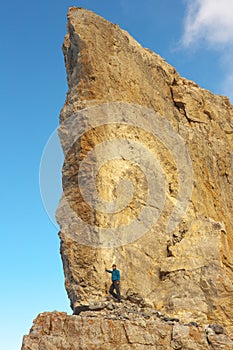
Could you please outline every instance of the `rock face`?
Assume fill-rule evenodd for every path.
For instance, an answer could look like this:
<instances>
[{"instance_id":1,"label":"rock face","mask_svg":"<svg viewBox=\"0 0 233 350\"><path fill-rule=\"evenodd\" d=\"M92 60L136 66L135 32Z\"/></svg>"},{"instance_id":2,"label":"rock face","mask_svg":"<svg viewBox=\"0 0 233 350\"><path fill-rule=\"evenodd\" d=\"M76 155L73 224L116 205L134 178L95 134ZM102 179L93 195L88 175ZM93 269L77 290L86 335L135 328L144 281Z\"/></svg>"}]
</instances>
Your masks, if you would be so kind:
<instances>
[{"instance_id":1,"label":"rock face","mask_svg":"<svg viewBox=\"0 0 233 350\"><path fill-rule=\"evenodd\" d=\"M69 90L65 104L61 112L59 134L65 157L63 169L63 194L57 213L57 219L60 225L61 252L65 275L65 284L73 311L100 302L108 293L110 281L105 269L116 263L121 272L121 291L124 296L130 288L142 298L148 306L173 318L179 318L183 323L168 324L158 319L110 319L106 316L94 313L69 316L63 313L41 314L36 320L29 336L25 337L23 349L137 349L233 349L226 335L220 334L212 329L187 325L193 322L200 324L220 324L233 338L233 229L232 225L233 201L233 108L227 97L217 96L201 88L193 82L180 77L176 70L155 53L143 48L125 31L88 10L71 7L68 14L68 32L63 45Z\"/></svg>"},{"instance_id":2,"label":"rock face","mask_svg":"<svg viewBox=\"0 0 233 350\"><path fill-rule=\"evenodd\" d=\"M47 349L52 350L62 349L71 350L106 350L110 349L129 350L157 349L170 350L180 349L189 350L193 349L200 350L232 350L232 343L221 327L216 325L210 325L206 327L201 327L195 324L182 324L178 321L167 320L159 314L136 312L128 307L117 307L112 311L103 311L97 314L93 312L87 312L83 313L78 316L75 315L69 316L65 313L57 312L40 314L35 320L29 335L24 337L24 341L22 350L43 350Z\"/></svg>"}]
</instances>

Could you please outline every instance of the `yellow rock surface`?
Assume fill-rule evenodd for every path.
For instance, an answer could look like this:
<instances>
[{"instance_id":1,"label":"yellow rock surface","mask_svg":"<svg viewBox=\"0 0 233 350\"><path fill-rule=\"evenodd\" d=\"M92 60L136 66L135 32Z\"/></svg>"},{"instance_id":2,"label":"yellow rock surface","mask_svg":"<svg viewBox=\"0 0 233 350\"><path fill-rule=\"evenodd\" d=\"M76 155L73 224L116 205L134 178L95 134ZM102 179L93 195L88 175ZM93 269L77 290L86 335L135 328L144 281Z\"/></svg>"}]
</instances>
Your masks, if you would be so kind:
<instances>
[{"instance_id":1,"label":"yellow rock surface","mask_svg":"<svg viewBox=\"0 0 233 350\"><path fill-rule=\"evenodd\" d=\"M68 33L65 38L63 49L65 58L69 89L66 101L60 116L60 136L65 155L63 171L63 195L56 215L61 228L61 249L66 281L66 288L73 307L98 301L107 294L110 280L104 269L116 263L122 275L121 287L123 296L129 287L141 295L147 303L172 316L177 316L185 322L217 323L226 327L233 337L233 173L233 108L227 97L218 96L179 76L176 70L155 53L142 48L126 31L85 9L70 8L68 16ZM173 215L175 207L179 215L173 221L168 231L169 218ZM100 201L95 198L91 180L94 176L95 189ZM144 207L147 211L145 217L138 219ZM89 227L84 230L79 219ZM145 228L141 232L137 223ZM96 174L92 164L98 168ZM135 226L129 225L134 220ZM155 178L152 182L153 170Z\"/></svg>"}]
</instances>

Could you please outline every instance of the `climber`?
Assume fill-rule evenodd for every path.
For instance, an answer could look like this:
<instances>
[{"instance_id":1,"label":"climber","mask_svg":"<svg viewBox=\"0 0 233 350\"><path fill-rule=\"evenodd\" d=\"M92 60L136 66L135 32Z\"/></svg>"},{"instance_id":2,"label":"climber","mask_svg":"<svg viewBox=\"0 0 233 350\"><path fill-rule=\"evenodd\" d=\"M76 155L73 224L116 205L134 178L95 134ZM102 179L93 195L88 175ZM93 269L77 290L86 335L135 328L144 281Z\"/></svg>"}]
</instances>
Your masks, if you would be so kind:
<instances>
[{"instance_id":1,"label":"climber","mask_svg":"<svg viewBox=\"0 0 233 350\"><path fill-rule=\"evenodd\" d=\"M117 269L115 264L112 265L112 270L110 270L106 269L105 271L112 274L112 283L110 287L109 292L118 302L121 302L120 287L120 271ZM116 293L114 291L115 289Z\"/></svg>"}]
</instances>

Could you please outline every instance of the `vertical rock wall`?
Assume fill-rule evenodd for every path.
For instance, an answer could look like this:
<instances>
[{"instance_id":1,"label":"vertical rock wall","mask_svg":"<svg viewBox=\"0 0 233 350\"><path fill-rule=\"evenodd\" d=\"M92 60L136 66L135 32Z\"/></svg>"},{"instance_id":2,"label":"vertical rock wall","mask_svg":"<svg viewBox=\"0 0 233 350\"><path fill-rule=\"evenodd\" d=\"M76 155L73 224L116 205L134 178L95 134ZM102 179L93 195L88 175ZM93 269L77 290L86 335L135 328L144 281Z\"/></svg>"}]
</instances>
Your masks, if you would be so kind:
<instances>
[{"instance_id":1,"label":"vertical rock wall","mask_svg":"<svg viewBox=\"0 0 233 350\"><path fill-rule=\"evenodd\" d=\"M223 324L233 336L233 305L233 229L232 225L233 201L233 108L228 98L211 94L193 82L180 77L176 70L155 53L143 48L124 30L89 11L83 9L71 8L68 15L68 30L63 47L69 88L66 101L60 116L60 136L65 155L63 171L63 195L56 215L60 225L61 253L64 267L66 287L72 308L100 300L107 294L109 278L104 269L116 263L122 274L121 285L123 296L129 287L136 291L152 306L172 316L178 316L184 321L211 322ZM94 198L91 180L94 176L96 193L101 201ZM144 208L146 215L138 220ZM129 226L133 220L140 226ZM172 216L173 220L168 230L168 222ZM94 163L98 169L96 173L93 167ZM110 142L116 142L111 149Z\"/></svg>"}]
</instances>

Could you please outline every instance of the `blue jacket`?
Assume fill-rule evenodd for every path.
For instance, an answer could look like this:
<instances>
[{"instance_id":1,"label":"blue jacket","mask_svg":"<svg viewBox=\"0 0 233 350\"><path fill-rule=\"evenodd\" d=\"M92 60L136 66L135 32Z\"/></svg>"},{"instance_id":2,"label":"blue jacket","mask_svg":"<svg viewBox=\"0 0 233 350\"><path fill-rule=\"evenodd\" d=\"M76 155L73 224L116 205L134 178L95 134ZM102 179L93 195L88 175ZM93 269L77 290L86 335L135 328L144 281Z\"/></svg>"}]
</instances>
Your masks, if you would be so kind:
<instances>
[{"instance_id":1,"label":"blue jacket","mask_svg":"<svg viewBox=\"0 0 233 350\"><path fill-rule=\"evenodd\" d=\"M107 272L112 274L112 282L116 281L120 281L120 271L116 269L114 270L106 270Z\"/></svg>"}]
</instances>

